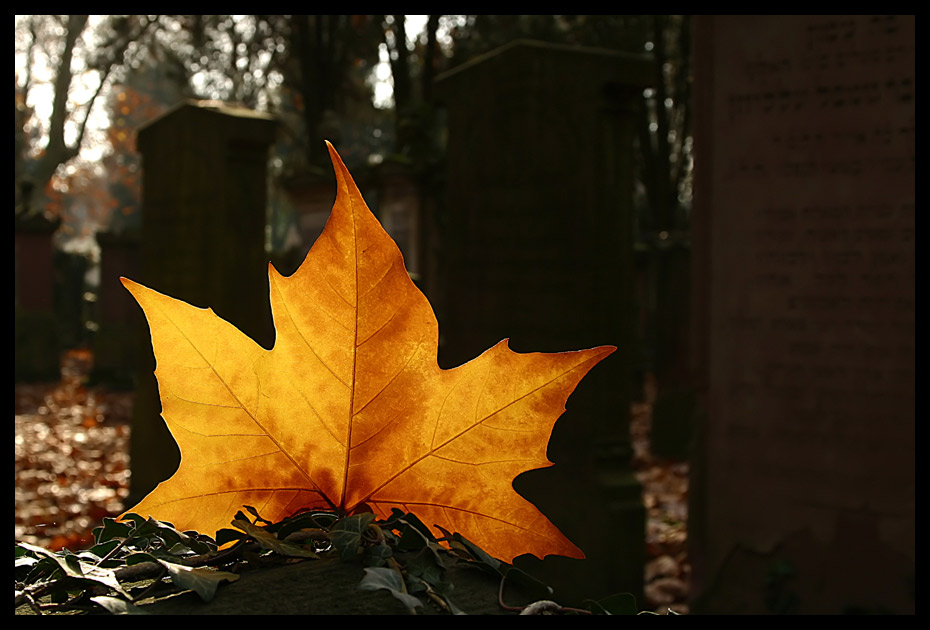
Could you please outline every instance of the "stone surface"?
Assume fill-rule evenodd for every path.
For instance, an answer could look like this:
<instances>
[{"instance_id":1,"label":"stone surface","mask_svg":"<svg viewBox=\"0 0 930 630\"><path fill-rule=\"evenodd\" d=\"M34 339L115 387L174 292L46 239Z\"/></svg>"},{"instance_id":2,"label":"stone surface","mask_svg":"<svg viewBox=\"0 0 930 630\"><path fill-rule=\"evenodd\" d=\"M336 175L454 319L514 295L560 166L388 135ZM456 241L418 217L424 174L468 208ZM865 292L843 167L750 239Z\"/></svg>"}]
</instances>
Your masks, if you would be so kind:
<instances>
[{"instance_id":1,"label":"stone surface","mask_svg":"<svg viewBox=\"0 0 930 630\"><path fill-rule=\"evenodd\" d=\"M241 615L264 614L303 614L342 615L359 614L404 615L408 613L403 604L386 590L370 591L357 588L365 574L361 563L345 563L333 558L300 562L294 564L243 573L238 581L221 585L213 601L205 603L192 592L159 601L144 608L152 614L234 614ZM449 569L448 577L455 585L450 598L457 607L469 614L514 614L497 605L499 580L474 569L456 566ZM527 591L509 589L504 601L509 605L524 605L534 601ZM424 605L417 608L418 614L444 614L441 608L420 595Z\"/></svg>"},{"instance_id":2,"label":"stone surface","mask_svg":"<svg viewBox=\"0 0 930 630\"><path fill-rule=\"evenodd\" d=\"M333 557L325 557L319 560L300 561L243 571L236 582L221 582L211 602L204 602L193 590L167 594L153 591L137 604L148 614L161 615L405 615L410 614L403 604L386 590L362 590L357 587L365 575L361 562L345 562ZM449 597L458 610L466 614L481 615L518 614L512 607L522 607L549 597L545 587L531 580L523 584L509 577L505 584L503 601L510 609L499 605L500 578L475 567L448 559L444 579L454 585ZM450 614L421 593L415 595L424 604L415 608L418 615ZM34 615L28 604L23 604L14 611L19 615ZM152 580L123 586L146 588ZM410 554L401 553L396 556L403 564L409 560ZM166 585L166 591L173 591L173 587Z\"/></svg>"},{"instance_id":3,"label":"stone surface","mask_svg":"<svg viewBox=\"0 0 930 630\"><path fill-rule=\"evenodd\" d=\"M915 22L913 16L724 16L695 18L695 328L701 401L707 416L699 430L689 527L697 611L835 613L854 609L914 612L915 524Z\"/></svg>"},{"instance_id":4,"label":"stone surface","mask_svg":"<svg viewBox=\"0 0 930 630\"><path fill-rule=\"evenodd\" d=\"M58 374L61 343L56 316L54 288L55 282L53 235L60 225L60 219L51 219L39 214L16 216L14 234L14 300L15 312L14 377L17 382L54 380Z\"/></svg>"},{"instance_id":5,"label":"stone surface","mask_svg":"<svg viewBox=\"0 0 930 630\"><path fill-rule=\"evenodd\" d=\"M97 382L104 382L112 386L130 389L136 379L135 371L137 347L135 341L143 316L136 302L119 281L119 277L138 278L139 256L139 239L137 234L98 232L96 237L100 250L100 281L97 298L97 315L98 329L94 336L94 369L91 378Z\"/></svg>"}]
</instances>

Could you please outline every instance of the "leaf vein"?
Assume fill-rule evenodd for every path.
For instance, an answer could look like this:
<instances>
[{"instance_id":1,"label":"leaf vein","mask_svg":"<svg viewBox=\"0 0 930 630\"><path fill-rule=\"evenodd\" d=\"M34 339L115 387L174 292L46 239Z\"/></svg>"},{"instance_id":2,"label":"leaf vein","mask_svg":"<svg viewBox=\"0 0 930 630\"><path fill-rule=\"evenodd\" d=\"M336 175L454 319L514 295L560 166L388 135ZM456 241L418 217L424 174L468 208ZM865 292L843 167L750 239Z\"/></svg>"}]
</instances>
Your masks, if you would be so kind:
<instances>
[{"instance_id":1,"label":"leaf vein","mask_svg":"<svg viewBox=\"0 0 930 630\"><path fill-rule=\"evenodd\" d=\"M473 424L448 439L437 447L433 447L412 461L402 469L393 474L372 490L365 497L358 501L356 505L368 502L380 491L389 485L401 475L416 466L425 459L448 444L458 439L486 420L532 395L553 383L582 364L582 362L570 367L524 394L515 398L495 411L480 419L476 418Z\"/></svg>"},{"instance_id":2,"label":"leaf vein","mask_svg":"<svg viewBox=\"0 0 930 630\"><path fill-rule=\"evenodd\" d=\"M444 461L478 467L486 465L522 462L533 462L538 461L533 458L518 458L502 459L488 460L480 462L467 461L447 456L439 455L434 453L429 456Z\"/></svg>"},{"instance_id":3,"label":"leaf vein","mask_svg":"<svg viewBox=\"0 0 930 630\"><path fill-rule=\"evenodd\" d=\"M383 283L385 279L389 276L390 272L394 269L397 263L396 257L390 265L386 266L383 274L382 275L365 293L358 296L359 300L360 300L376 289L379 285Z\"/></svg>"},{"instance_id":4,"label":"leaf vein","mask_svg":"<svg viewBox=\"0 0 930 630\"><path fill-rule=\"evenodd\" d=\"M231 495L237 495L241 493L260 492L268 491L274 494L279 492L290 491L306 492L317 494L326 501L326 495L317 488L275 486L266 487L256 486L249 487L234 488L207 492L202 492L195 495L184 496L170 499L159 503L154 503L152 507L157 507L174 503L199 499L205 497Z\"/></svg>"},{"instance_id":5,"label":"leaf vein","mask_svg":"<svg viewBox=\"0 0 930 630\"><path fill-rule=\"evenodd\" d=\"M298 386L291 376L289 374L289 379L294 389L299 393L301 397L317 418L320 424L338 444L344 447L346 446L338 436L334 432L325 421L321 415L316 409L310 400Z\"/></svg>"},{"instance_id":6,"label":"leaf vein","mask_svg":"<svg viewBox=\"0 0 930 630\"><path fill-rule=\"evenodd\" d=\"M168 313L161 309L164 316L181 334L191 346L212 369L213 373L220 382L227 390L232 397L239 403L241 408L251 417L253 421L288 459L297 471L303 475L308 481L319 489L317 485L310 476L296 461L293 457L277 440L258 419L252 412L247 409L238 396L219 373L213 363L206 358L199 348L185 331L172 319Z\"/></svg>"},{"instance_id":7,"label":"leaf vein","mask_svg":"<svg viewBox=\"0 0 930 630\"><path fill-rule=\"evenodd\" d=\"M291 322L298 335L308 349L313 355L332 375L340 383L347 388L351 389L351 386L342 379L336 373L316 351L305 336L299 326L297 326L296 320L291 314L290 309L286 300L282 299L281 301L287 317ZM283 294L279 288L279 293Z\"/></svg>"},{"instance_id":8,"label":"leaf vein","mask_svg":"<svg viewBox=\"0 0 930 630\"><path fill-rule=\"evenodd\" d=\"M391 323L408 302L410 294L408 293L389 318L388 318L375 330L367 337L356 346L360 347L376 336Z\"/></svg>"},{"instance_id":9,"label":"leaf vein","mask_svg":"<svg viewBox=\"0 0 930 630\"><path fill-rule=\"evenodd\" d=\"M397 503L402 504L406 507L407 505L428 507L441 509L446 517L447 521L451 523L452 519L446 515L447 510L450 510L493 521L515 528L523 533L535 536L544 540L549 540L549 538L541 533L536 529L521 526L517 523L508 521L492 515L475 510L449 505L444 505L426 502L404 502L387 499L385 500L370 501L373 503ZM455 533L457 529L451 528L446 528ZM407 510L415 512L416 510Z\"/></svg>"}]
</instances>

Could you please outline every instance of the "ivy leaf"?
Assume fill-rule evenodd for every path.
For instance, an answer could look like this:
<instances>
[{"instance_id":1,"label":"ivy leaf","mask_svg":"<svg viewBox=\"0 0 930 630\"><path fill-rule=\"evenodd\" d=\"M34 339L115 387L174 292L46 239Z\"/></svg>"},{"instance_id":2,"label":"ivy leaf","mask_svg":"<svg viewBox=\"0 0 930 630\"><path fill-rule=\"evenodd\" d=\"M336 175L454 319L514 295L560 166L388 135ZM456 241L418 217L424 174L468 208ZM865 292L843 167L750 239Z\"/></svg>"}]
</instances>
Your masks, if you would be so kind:
<instances>
[{"instance_id":1,"label":"ivy leaf","mask_svg":"<svg viewBox=\"0 0 930 630\"><path fill-rule=\"evenodd\" d=\"M232 521L232 525L245 532L259 543L263 548L271 550L286 556L297 557L318 558L317 554L296 544L279 539L274 535L263 528L247 521L238 519Z\"/></svg>"},{"instance_id":2,"label":"ivy leaf","mask_svg":"<svg viewBox=\"0 0 930 630\"><path fill-rule=\"evenodd\" d=\"M16 545L37 555L54 561L66 576L81 581L88 581L98 583L114 590L128 599L129 595L120 584L112 569L100 567L80 560L78 556L70 553L56 553L37 546L22 542L17 542Z\"/></svg>"},{"instance_id":3,"label":"ivy leaf","mask_svg":"<svg viewBox=\"0 0 930 630\"><path fill-rule=\"evenodd\" d=\"M354 558L357 554L362 535L374 518L374 513L363 513L358 515L344 518L334 524L330 531L330 538L333 545L339 552L342 559L347 560Z\"/></svg>"},{"instance_id":4,"label":"ivy leaf","mask_svg":"<svg viewBox=\"0 0 930 630\"><path fill-rule=\"evenodd\" d=\"M105 557L117 547L118 547L121 541L117 539L113 539L106 542L97 544L90 548L87 553L94 556L98 559L101 559ZM120 562L113 560L109 560L101 566L118 566Z\"/></svg>"},{"instance_id":5,"label":"ivy leaf","mask_svg":"<svg viewBox=\"0 0 930 630\"><path fill-rule=\"evenodd\" d=\"M451 541L470 555L479 565L487 567L494 572L503 575L507 568L502 568L502 563L497 559L491 556L478 546L468 540L460 534L456 532L450 536Z\"/></svg>"},{"instance_id":6,"label":"ivy leaf","mask_svg":"<svg viewBox=\"0 0 930 630\"><path fill-rule=\"evenodd\" d=\"M119 518L129 518L135 524L126 535L136 538L144 538L153 537L161 540L167 548L172 549L174 554L178 552L173 550L179 547L188 549L197 554L209 553L212 549L208 544L198 540L186 532L179 531L169 522L164 522L151 517L146 519L134 513L128 513Z\"/></svg>"},{"instance_id":7,"label":"ivy leaf","mask_svg":"<svg viewBox=\"0 0 930 630\"><path fill-rule=\"evenodd\" d=\"M93 529L93 534L97 543L102 544L127 537L133 529L133 525L127 522L122 522L112 518L103 518L103 525Z\"/></svg>"},{"instance_id":8,"label":"ivy leaf","mask_svg":"<svg viewBox=\"0 0 930 630\"><path fill-rule=\"evenodd\" d=\"M96 596L90 598L93 602L98 604L112 614L148 615L149 613L140 607L136 606L129 602L119 598L108 596Z\"/></svg>"},{"instance_id":9,"label":"ivy leaf","mask_svg":"<svg viewBox=\"0 0 930 630\"><path fill-rule=\"evenodd\" d=\"M382 589L388 590L391 594L405 605L409 610L423 605L421 601L416 597L408 594L405 590L402 578L398 572L392 569L384 567L369 567L364 569L366 574L359 584L358 588L372 591Z\"/></svg>"},{"instance_id":10,"label":"ivy leaf","mask_svg":"<svg viewBox=\"0 0 930 630\"><path fill-rule=\"evenodd\" d=\"M436 539L425 525L412 513L396 520L402 531L401 537L397 544L399 549L414 551L436 543Z\"/></svg>"},{"instance_id":11,"label":"ivy leaf","mask_svg":"<svg viewBox=\"0 0 930 630\"><path fill-rule=\"evenodd\" d=\"M366 564L373 567L384 566L393 555L393 551L388 544L380 543L382 544L373 545L365 549Z\"/></svg>"},{"instance_id":12,"label":"ivy leaf","mask_svg":"<svg viewBox=\"0 0 930 630\"><path fill-rule=\"evenodd\" d=\"M84 576L81 568L79 559L71 553L57 553L28 543L16 541L15 545L20 548L31 552L38 557L49 559L58 566L58 567L66 576L80 578Z\"/></svg>"},{"instance_id":13,"label":"ivy leaf","mask_svg":"<svg viewBox=\"0 0 930 630\"><path fill-rule=\"evenodd\" d=\"M270 303L276 331L274 348L265 350L209 309L197 308L124 278L122 282L141 306L150 326L163 416L183 455L178 471L131 510L210 535L227 525L229 509L250 504L274 523L301 510L332 510L341 516L370 511L384 520L396 507L415 515L438 535L437 525L464 535L491 555L508 562L523 553L585 557L536 507L513 490L512 480L523 472L552 465L546 455L549 437L570 393L589 370L616 349L612 345L565 353L515 353L505 339L461 367L445 370L437 366L438 324L429 302L409 278L400 251L369 210L341 158L329 144L337 181L337 197L326 227L297 272L285 278L269 265Z\"/></svg>"},{"instance_id":14,"label":"ivy leaf","mask_svg":"<svg viewBox=\"0 0 930 630\"><path fill-rule=\"evenodd\" d=\"M204 567L190 567L159 559L160 563L166 567L173 583L181 588L193 590L200 596L203 601L208 602L212 600L220 583L224 581L234 582L238 580L240 576L234 573L226 572Z\"/></svg>"},{"instance_id":15,"label":"ivy leaf","mask_svg":"<svg viewBox=\"0 0 930 630\"><path fill-rule=\"evenodd\" d=\"M245 509L251 513L255 518L255 522L261 521L262 522L270 525L272 523L261 517L257 510L253 506L245 505Z\"/></svg>"},{"instance_id":16,"label":"ivy leaf","mask_svg":"<svg viewBox=\"0 0 930 630\"><path fill-rule=\"evenodd\" d=\"M424 547L421 551L411 558L407 563L406 567L408 575L416 577L421 579L435 587L440 585L445 568L441 558L431 553L429 549Z\"/></svg>"},{"instance_id":17,"label":"ivy leaf","mask_svg":"<svg viewBox=\"0 0 930 630\"><path fill-rule=\"evenodd\" d=\"M130 566L147 562L156 563L156 564L160 563L160 559L157 556L147 552L135 552L126 556L125 561L126 566Z\"/></svg>"}]
</instances>

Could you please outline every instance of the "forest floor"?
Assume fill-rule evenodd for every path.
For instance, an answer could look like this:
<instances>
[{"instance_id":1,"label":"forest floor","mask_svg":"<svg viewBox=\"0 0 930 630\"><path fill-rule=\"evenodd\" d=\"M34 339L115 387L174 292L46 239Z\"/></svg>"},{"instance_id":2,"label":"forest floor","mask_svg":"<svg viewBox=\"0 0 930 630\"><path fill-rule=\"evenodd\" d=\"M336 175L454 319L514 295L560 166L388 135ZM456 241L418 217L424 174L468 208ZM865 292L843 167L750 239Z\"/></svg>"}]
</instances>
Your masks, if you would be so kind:
<instances>
[{"instance_id":1,"label":"forest floor","mask_svg":"<svg viewBox=\"0 0 930 630\"><path fill-rule=\"evenodd\" d=\"M92 529L102 523L102 519L120 514L129 491L129 443L133 393L85 385L94 360L90 352L76 349L62 356L62 379L56 383L15 384L14 539L53 549L81 550L93 545ZM634 470L643 487L643 498L647 510L646 559L644 581L645 608L664 615L670 609L686 615L690 573L687 555L687 513L688 463L661 460L650 455L649 442L654 387L647 382L645 401L632 404L631 436L634 448Z\"/></svg>"},{"instance_id":2,"label":"forest floor","mask_svg":"<svg viewBox=\"0 0 930 630\"><path fill-rule=\"evenodd\" d=\"M660 614L666 614L670 609L679 614L688 614L691 569L687 551L687 535L689 462L662 459L652 455L650 445L652 418L652 405L656 394L654 381L647 376L643 402L633 402L631 410L631 436L634 452L633 468L638 479L643 486L643 498L646 509L646 560L644 572L644 595L646 608Z\"/></svg>"}]
</instances>

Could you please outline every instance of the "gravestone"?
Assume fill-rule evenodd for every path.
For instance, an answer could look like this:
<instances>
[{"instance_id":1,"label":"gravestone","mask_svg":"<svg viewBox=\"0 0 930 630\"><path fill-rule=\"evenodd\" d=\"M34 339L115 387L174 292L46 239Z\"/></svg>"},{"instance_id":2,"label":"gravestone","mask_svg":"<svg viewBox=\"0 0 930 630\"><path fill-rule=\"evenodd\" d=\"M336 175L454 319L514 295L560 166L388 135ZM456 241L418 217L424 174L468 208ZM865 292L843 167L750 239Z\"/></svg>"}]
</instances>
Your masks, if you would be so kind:
<instances>
[{"instance_id":1,"label":"gravestone","mask_svg":"<svg viewBox=\"0 0 930 630\"><path fill-rule=\"evenodd\" d=\"M265 240L268 150L274 139L276 123L270 116L249 110L187 101L139 129L138 145L143 161L142 212L139 277L130 278L157 291L204 309L208 307L266 349L273 345L273 328L270 311ZM146 323L138 351L140 365L135 397L131 451L132 479L129 506L175 472L180 461L178 449L161 418L150 335Z\"/></svg>"},{"instance_id":2,"label":"gravestone","mask_svg":"<svg viewBox=\"0 0 930 630\"><path fill-rule=\"evenodd\" d=\"M641 594L644 547L644 514L640 486L631 473L629 432L632 308L632 177L634 105L650 81L651 63L645 58L608 51L517 41L477 58L437 78L435 93L447 112L446 196L440 217L445 224L441 261L443 296L430 296L440 307L440 363L445 369L460 365L507 337L515 352L560 352L614 344L620 349L587 374L567 402L567 411L555 425L547 454L554 466L522 474L513 485L586 553L586 561L550 556L544 562L527 555L515 563L555 587L557 596L571 601L623 591Z\"/></svg>"},{"instance_id":3,"label":"gravestone","mask_svg":"<svg viewBox=\"0 0 930 630\"><path fill-rule=\"evenodd\" d=\"M913 16L704 16L695 18L695 190L694 219L696 350L703 413L694 460L689 529L695 611L738 613L792 612L803 613L882 612L915 613L915 21Z\"/></svg>"},{"instance_id":4,"label":"gravestone","mask_svg":"<svg viewBox=\"0 0 930 630\"><path fill-rule=\"evenodd\" d=\"M53 235L62 222L59 218L51 219L39 213L17 215L15 219L14 250L14 327L15 331L14 356L14 377L16 381L56 381L60 375L59 357L61 343L56 315L54 291L55 284Z\"/></svg>"},{"instance_id":5,"label":"gravestone","mask_svg":"<svg viewBox=\"0 0 930 630\"><path fill-rule=\"evenodd\" d=\"M93 380L113 386L129 388L135 380L136 350L135 338L143 316L136 302L118 280L121 276L133 279L138 277L139 239L137 234L109 232L98 232L95 236L100 249L100 281L98 291L98 329L94 337L94 357Z\"/></svg>"},{"instance_id":6,"label":"gravestone","mask_svg":"<svg viewBox=\"0 0 930 630\"><path fill-rule=\"evenodd\" d=\"M374 167L371 180L375 201L373 210L384 228L401 250L407 271L416 282L420 279L422 264L420 259L422 254L419 219L420 215L420 199L417 176L407 164L393 160L385 160Z\"/></svg>"}]
</instances>

